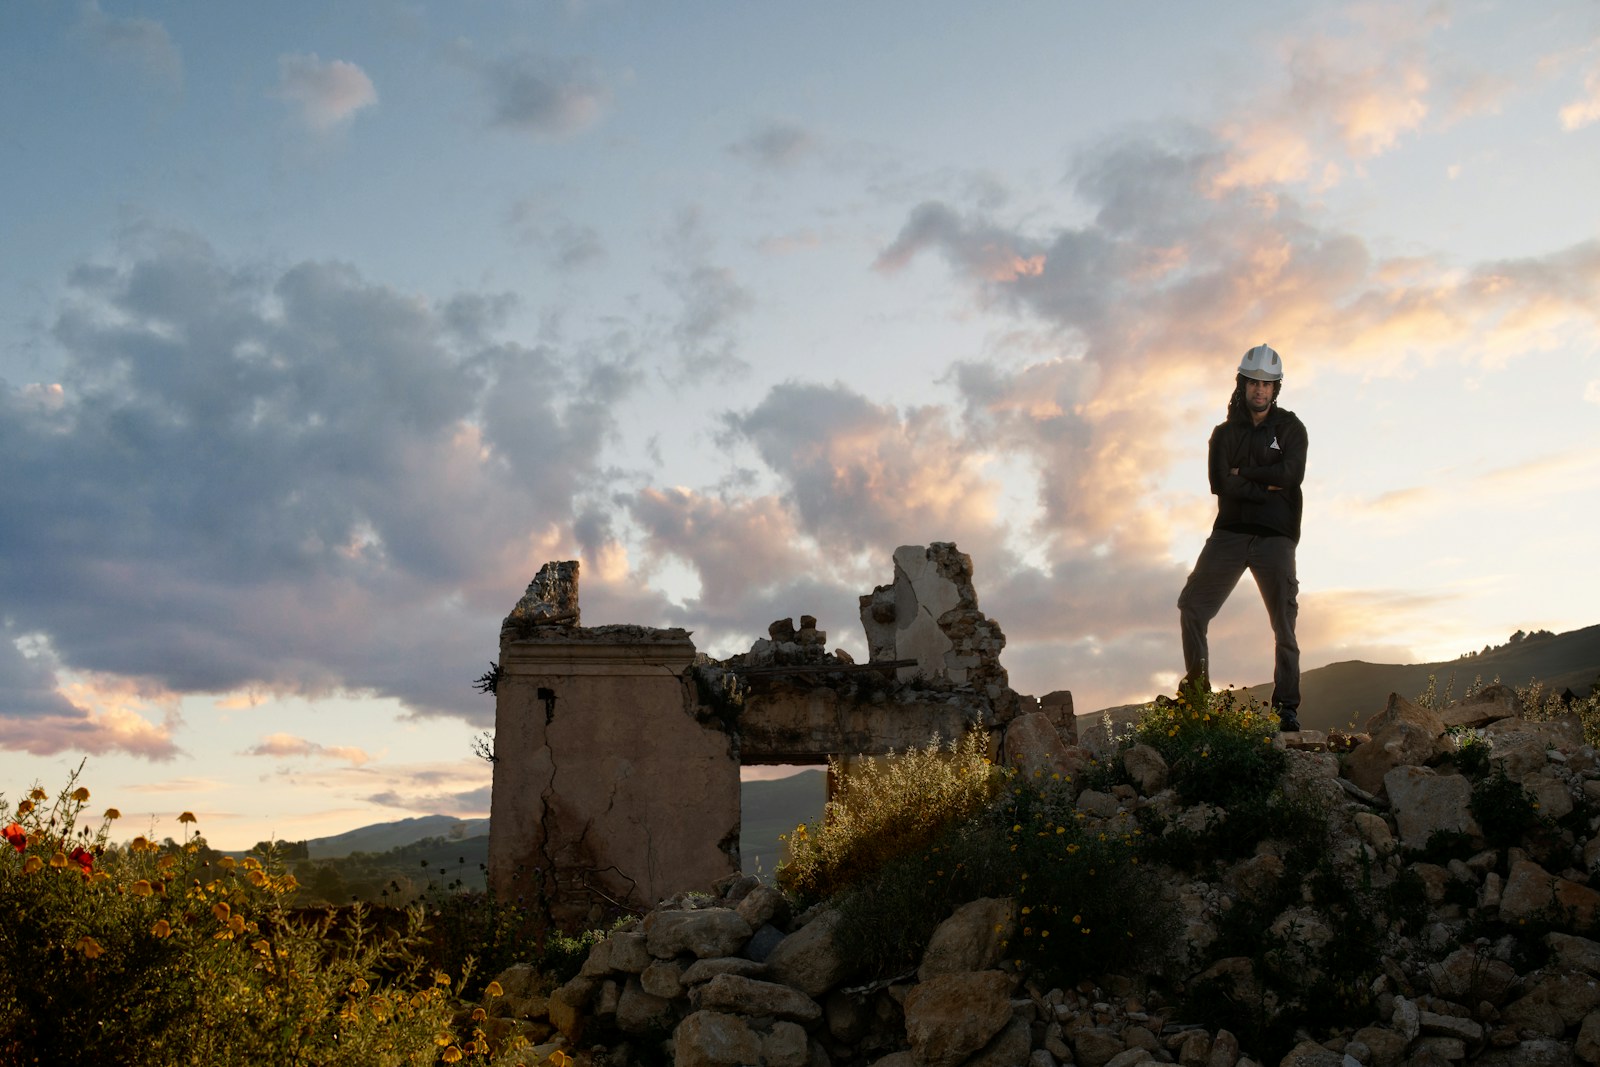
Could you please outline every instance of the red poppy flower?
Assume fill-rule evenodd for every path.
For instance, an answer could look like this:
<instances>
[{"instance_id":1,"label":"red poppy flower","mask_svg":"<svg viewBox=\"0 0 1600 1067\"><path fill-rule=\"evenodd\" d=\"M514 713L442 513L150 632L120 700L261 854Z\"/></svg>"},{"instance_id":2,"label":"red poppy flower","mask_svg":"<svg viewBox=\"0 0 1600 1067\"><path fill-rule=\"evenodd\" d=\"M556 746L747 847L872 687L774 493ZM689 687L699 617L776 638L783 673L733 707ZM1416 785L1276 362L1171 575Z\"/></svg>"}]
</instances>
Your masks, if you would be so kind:
<instances>
[{"instance_id":1,"label":"red poppy flower","mask_svg":"<svg viewBox=\"0 0 1600 1067\"><path fill-rule=\"evenodd\" d=\"M70 853L70 859L79 865L85 875L91 872L94 859L93 853L79 846Z\"/></svg>"},{"instance_id":2,"label":"red poppy flower","mask_svg":"<svg viewBox=\"0 0 1600 1067\"><path fill-rule=\"evenodd\" d=\"M20 853L26 850L27 842L27 833L18 823L13 822L4 828L3 832L4 840Z\"/></svg>"}]
</instances>

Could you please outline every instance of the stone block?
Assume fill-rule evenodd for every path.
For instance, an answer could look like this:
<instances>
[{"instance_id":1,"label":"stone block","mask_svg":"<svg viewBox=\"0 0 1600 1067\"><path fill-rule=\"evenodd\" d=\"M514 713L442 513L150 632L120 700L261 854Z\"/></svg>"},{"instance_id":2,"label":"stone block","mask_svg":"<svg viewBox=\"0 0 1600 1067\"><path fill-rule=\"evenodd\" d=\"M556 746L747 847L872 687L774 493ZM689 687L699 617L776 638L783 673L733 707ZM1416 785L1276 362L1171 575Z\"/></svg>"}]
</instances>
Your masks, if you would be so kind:
<instances>
[{"instance_id":1,"label":"stone block","mask_svg":"<svg viewBox=\"0 0 1600 1067\"><path fill-rule=\"evenodd\" d=\"M1468 810L1471 791L1470 783L1461 775L1439 775L1426 767L1404 765L1388 770L1383 779L1383 789L1389 796L1399 833L1400 845L1405 848L1422 848L1436 831L1453 831L1477 834L1482 832Z\"/></svg>"},{"instance_id":2,"label":"stone block","mask_svg":"<svg viewBox=\"0 0 1600 1067\"><path fill-rule=\"evenodd\" d=\"M1013 1015L1010 997L1014 984L1014 977L997 970L939 975L917 985L908 994L904 1005L907 1038L919 1063L932 1067L956 1067L982 1048L1012 1021Z\"/></svg>"},{"instance_id":3,"label":"stone block","mask_svg":"<svg viewBox=\"0 0 1600 1067\"><path fill-rule=\"evenodd\" d=\"M981 898L961 906L938 926L930 939L917 973L919 980L925 981L935 975L993 969L1001 962L1004 942L1012 936L1015 929L1016 905L1010 898Z\"/></svg>"}]
</instances>

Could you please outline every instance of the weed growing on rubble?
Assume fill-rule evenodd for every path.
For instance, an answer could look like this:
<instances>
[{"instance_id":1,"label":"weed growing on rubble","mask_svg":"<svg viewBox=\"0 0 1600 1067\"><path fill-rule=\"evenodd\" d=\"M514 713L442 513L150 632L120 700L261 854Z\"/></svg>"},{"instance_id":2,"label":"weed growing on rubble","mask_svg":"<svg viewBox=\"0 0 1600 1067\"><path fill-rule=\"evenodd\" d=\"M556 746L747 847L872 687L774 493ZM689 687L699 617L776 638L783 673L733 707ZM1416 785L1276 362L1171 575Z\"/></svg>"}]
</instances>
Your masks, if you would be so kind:
<instances>
[{"instance_id":1,"label":"weed growing on rubble","mask_svg":"<svg viewBox=\"0 0 1600 1067\"><path fill-rule=\"evenodd\" d=\"M977 727L958 740L944 745L937 742L865 763L847 773L842 761L830 760L830 770L839 784L819 827L801 826L784 838L790 858L776 870L776 883L803 907L838 894L883 869L889 862L926 852L946 831L974 817L990 801L1004 776L988 759L988 735Z\"/></svg>"},{"instance_id":2,"label":"weed growing on rubble","mask_svg":"<svg viewBox=\"0 0 1600 1067\"><path fill-rule=\"evenodd\" d=\"M1016 930L1007 949L1018 961L1055 984L1067 985L1084 978L1149 962L1165 953L1175 931L1175 915L1141 856L1143 831L1130 823L1119 829L1088 828L1085 814L1076 808L1071 783L1057 775L1046 778L1042 773L1011 783L990 811L991 836L1007 842L1003 870L1010 884L996 887L995 894L1015 897L1018 910Z\"/></svg>"},{"instance_id":3,"label":"weed growing on rubble","mask_svg":"<svg viewBox=\"0 0 1600 1067\"><path fill-rule=\"evenodd\" d=\"M1131 740L1154 748L1168 764L1172 784L1187 803L1207 803L1233 808L1263 803L1271 794L1288 761L1286 754L1271 743L1277 731L1277 717L1268 706L1251 702L1230 689L1219 693L1186 688L1172 704L1148 706L1135 727Z\"/></svg>"}]
</instances>

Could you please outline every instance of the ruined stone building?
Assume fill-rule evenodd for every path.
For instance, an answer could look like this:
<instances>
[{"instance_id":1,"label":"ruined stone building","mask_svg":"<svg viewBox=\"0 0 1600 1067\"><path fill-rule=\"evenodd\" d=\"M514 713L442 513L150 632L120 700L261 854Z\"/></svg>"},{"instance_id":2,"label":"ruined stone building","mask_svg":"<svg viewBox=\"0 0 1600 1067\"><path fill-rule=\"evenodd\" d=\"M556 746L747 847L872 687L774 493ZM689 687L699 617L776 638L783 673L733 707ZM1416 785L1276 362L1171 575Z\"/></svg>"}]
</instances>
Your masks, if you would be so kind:
<instances>
[{"instance_id":1,"label":"ruined stone building","mask_svg":"<svg viewBox=\"0 0 1600 1067\"><path fill-rule=\"evenodd\" d=\"M989 731L993 753L1011 763L1050 760L1075 738L1070 693L1055 693L1040 701L1014 693L999 659L1005 636L978 608L970 559L950 543L897 548L892 581L859 598L870 662L863 664L825 646L826 636L811 616L775 622L750 651L719 662L697 652L689 631L631 625L581 626L577 562L547 563L501 627L490 845L490 885L503 899L519 900L567 929L596 924L619 909L641 910L674 893L705 889L739 869L740 766L764 764L825 764L830 757L876 756L959 736L975 725Z\"/></svg>"}]
</instances>

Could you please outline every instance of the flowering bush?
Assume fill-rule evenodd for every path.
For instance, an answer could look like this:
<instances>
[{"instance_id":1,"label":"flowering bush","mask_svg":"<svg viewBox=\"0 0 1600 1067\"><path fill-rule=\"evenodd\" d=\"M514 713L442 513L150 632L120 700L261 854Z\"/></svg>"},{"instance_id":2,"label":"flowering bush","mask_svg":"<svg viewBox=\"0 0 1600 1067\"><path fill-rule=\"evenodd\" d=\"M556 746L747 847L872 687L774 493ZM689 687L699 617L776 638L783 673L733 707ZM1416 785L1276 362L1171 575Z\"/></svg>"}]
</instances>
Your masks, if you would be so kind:
<instances>
[{"instance_id":1,"label":"flowering bush","mask_svg":"<svg viewBox=\"0 0 1600 1067\"><path fill-rule=\"evenodd\" d=\"M1156 749L1168 763L1172 784L1187 803L1210 803L1229 808L1263 803L1271 794L1288 761L1283 751L1272 744L1279 720L1269 707L1241 699L1232 689L1219 693L1185 690L1173 704L1147 706L1133 733L1133 740Z\"/></svg>"},{"instance_id":2,"label":"flowering bush","mask_svg":"<svg viewBox=\"0 0 1600 1067\"><path fill-rule=\"evenodd\" d=\"M184 812L185 841L157 843L142 835L118 846L109 835L119 812L108 808L97 822L88 812L90 791L76 784L76 771L54 799L37 786L14 805L0 796L0 820L6 845L0 852L0 1062L50 1064L94 1062L128 1065L206 1064L428 1064L490 1057L481 1030L462 1038L452 1031L452 977L426 968L417 950L424 942L420 910L400 936L374 936L359 907L348 913L336 934L329 918L296 917L285 904L296 887L294 878L269 861L218 857L186 829L196 818Z\"/></svg>"},{"instance_id":3,"label":"flowering bush","mask_svg":"<svg viewBox=\"0 0 1600 1067\"><path fill-rule=\"evenodd\" d=\"M839 784L835 795L827 804L822 825L813 829L802 826L784 838L790 858L775 873L778 885L804 905L828 898L882 869L888 862L925 851L947 828L976 816L993 796L1003 776L989 761L987 732L974 728L958 741L943 745L937 742L877 761L868 761L848 773L841 761L830 761L830 770Z\"/></svg>"}]
</instances>

